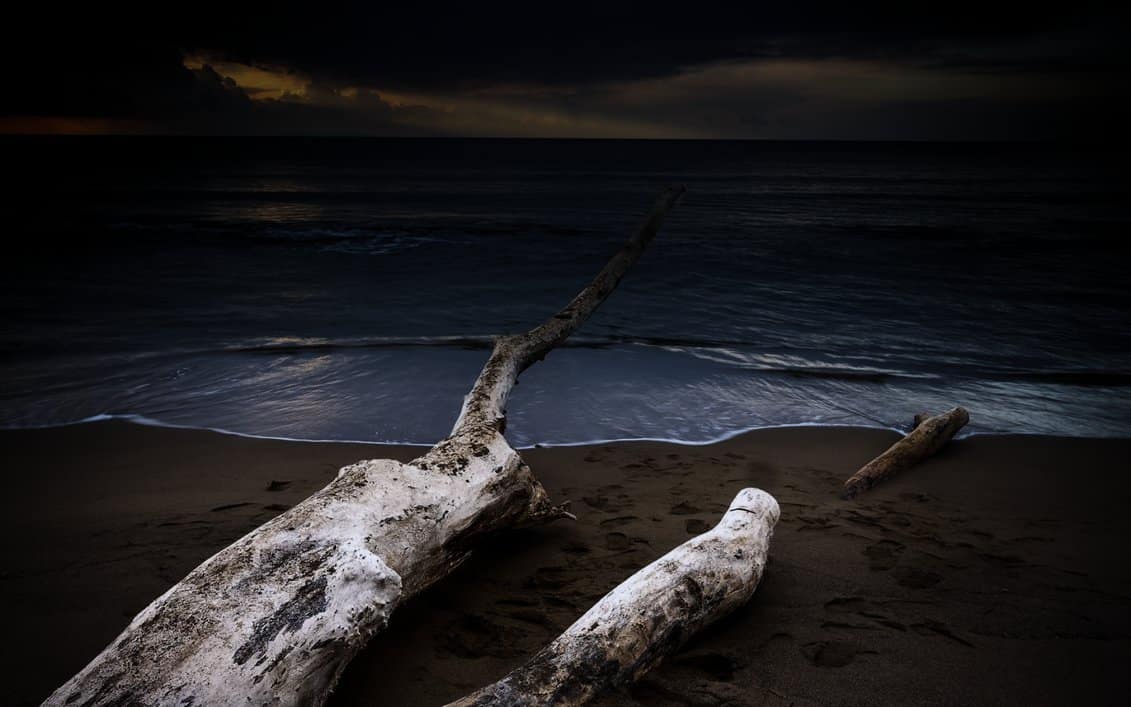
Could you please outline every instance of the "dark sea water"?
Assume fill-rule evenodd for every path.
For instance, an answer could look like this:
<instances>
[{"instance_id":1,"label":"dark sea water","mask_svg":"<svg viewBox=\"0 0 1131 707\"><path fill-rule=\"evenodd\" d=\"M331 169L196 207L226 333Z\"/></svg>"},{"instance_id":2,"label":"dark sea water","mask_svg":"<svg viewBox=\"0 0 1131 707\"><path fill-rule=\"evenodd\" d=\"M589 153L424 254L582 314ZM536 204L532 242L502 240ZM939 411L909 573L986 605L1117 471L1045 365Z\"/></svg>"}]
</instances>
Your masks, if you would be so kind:
<instances>
[{"instance_id":1,"label":"dark sea water","mask_svg":"<svg viewBox=\"0 0 1131 707\"><path fill-rule=\"evenodd\" d=\"M972 411L972 431L1131 436L1131 300L1123 242L1130 236L1126 179L1102 150L1041 145L594 141L86 138L1 140L8 174L0 343L0 427L44 426L115 414L266 436L429 443L447 434L494 335L530 327L562 306L634 229L662 186L682 182L689 190L647 253L597 315L564 347L525 374L510 404L509 436L517 445L647 437L702 442L754 427L806 423L901 426L917 412L962 404Z\"/></svg>"}]
</instances>

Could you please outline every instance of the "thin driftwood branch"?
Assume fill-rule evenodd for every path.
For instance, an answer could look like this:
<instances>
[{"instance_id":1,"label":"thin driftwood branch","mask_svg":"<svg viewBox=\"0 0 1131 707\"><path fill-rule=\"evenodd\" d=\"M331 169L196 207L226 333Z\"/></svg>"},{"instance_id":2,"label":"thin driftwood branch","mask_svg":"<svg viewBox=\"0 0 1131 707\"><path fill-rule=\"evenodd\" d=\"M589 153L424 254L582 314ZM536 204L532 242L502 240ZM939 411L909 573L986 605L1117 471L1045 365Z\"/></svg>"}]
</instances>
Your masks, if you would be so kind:
<instances>
[{"instance_id":1,"label":"thin driftwood branch","mask_svg":"<svg viewBox=\"0 0 1131 707\"><path fill-rule=\"evenodd\" d=\"M969 420L969 413L963 408L957 407L949 411L932 417L921 414L915 416L912 431L858 471L845 482L842 497L846 499L852 498L882 481L921 462L941 449Z\"/></svg>"},{"instance_id":2,"label":"thin driftwood branch","mask_svg":"<svg viewBox=\"0 0 1131 707\"><path fill-rule=\"evenodd\" d=\"M762 576L772 532L781 512L775 499L759 489L743 489L715 528L686 542L631 576L597 603L560 636L526 663L495 683L449 705L453 707L519 707L581 705L608 689L636 680L703 627L724 616L750 599Z\"/></svg>"},{"instance_id":3,"label":"thin driftwood branch","mask_svg":"<svg viewBox=\"0 0 1131 707\"><path fill-rule=\"evenodd\" d=\"M549 503L546 491L502 435L507 397L519 373L574 331L609 294L657 232L659 224L684 190L678 187L663 192L642 227L564 311L526 334L501 338L466 399L452 435L409 464L377 459L346 466L327 487L209 558L140 613L100 655L47 699L47 705L322 704L348 661L376 633L383 629L397 605L453 571L467 556L475 539L521 524L543 522L569 514Z\"/></svg>"},{"instance_id":4,"label":"thin driftwood branch","mask_svg":"<svg viewBox=\"0 0 1131 707\"><path fill-rule=\"evenodd\" d=\"M563 341L584 323L612 292L655 236L664 217L684 192L684 187L674 187L662 192L651 212L636 234L626 242L589 284L565 307L547 321L523 334L503 337L497 340L491 356L467 397L452 435L457 437L468 431L478 435L483 427L492 427L501 431L506 400L519 374Z\"/></svg>"}]
</instances>

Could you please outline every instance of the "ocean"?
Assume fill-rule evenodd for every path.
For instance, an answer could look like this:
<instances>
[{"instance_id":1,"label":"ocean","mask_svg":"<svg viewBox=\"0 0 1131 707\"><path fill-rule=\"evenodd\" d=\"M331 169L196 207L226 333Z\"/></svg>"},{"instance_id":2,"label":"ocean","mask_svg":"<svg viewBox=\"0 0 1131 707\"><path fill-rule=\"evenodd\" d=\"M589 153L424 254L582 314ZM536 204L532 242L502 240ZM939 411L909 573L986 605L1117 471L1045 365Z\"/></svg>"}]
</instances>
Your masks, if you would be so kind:
<instances>
[{"instance_id":1,"label":"ocean","mask_svg":"<svg viewBox=\"0 0 1131 707\"><path fill-rule=\"evenodd\" d=\"M0 343L0 427L19 429L114 417L272 437L429 444L446 435L495 335L532 327L567 302L639 223L663 185L684 184L689 190L643 258L601 309L568 343L524 374L509 406L508 437L518 446L648 438L700 443L759 427L806 424L905 427L915 413L963 405L971 411L970 432L1131 437L1131 296L1122 245L1131 219L1122 167L1100 148L1020 144L148 137L22 138L2 138L7 170Z\"/></svg>"}]
</instances>

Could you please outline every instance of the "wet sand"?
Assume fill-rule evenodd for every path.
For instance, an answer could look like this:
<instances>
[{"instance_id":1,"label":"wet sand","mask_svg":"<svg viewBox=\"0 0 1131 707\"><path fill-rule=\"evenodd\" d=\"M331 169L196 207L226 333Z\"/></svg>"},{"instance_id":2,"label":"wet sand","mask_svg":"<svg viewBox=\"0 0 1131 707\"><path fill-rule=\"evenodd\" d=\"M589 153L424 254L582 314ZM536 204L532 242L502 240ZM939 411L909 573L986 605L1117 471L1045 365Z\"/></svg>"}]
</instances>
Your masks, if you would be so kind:
<instances>
[{"instance_id":1,"label":"wet sand","mask_svg":"<svg viewBox=\"0 0 1131 707\"><path fill-rule=\"evenodd\" d=\"M647 442L530 450L523 454L555 499L571 498L578 521L510 533L479 553L454 575L401 609L390 626L349 666L331 705L440 705L497 678L536 652L620 580L715 521L740 487L759 486L776 495L783 509L763 584L748 605L696 638L635 686L607 696L604 705L1009 704L1123 703L1122 672L1131 653L1131 570L1123 558L1131 524L1131 440L1091 440L1029 436L977 437L956 442L936 458L849 503L837 498L840 482L897 438L884 430L803 427L756 431L722 443L696 447ZM7 486L0 538L4 555L0 583L7 619L0 663L6 704L36 704L101 650L139 610L209 555L328 482L340 466L367 457L413 458L420 448L268 441L200 431L151 428L115 421L52 429L0 432Z\"/></svg>"}]
</instances>

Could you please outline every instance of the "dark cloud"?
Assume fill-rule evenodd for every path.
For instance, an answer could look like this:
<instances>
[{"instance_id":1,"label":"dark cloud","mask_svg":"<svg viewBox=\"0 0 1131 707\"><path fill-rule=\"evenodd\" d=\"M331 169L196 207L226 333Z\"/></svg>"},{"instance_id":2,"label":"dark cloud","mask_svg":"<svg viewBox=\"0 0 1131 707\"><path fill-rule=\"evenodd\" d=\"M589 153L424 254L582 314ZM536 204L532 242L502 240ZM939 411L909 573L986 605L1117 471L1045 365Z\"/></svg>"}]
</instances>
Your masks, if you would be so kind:
<instances>
[{"instance_id":1,"label":"dark cloud","mask_svg":"<svg viewBox=\"0 0 1131 707\"><path fill-rule=\"evenodd\" d=\"M1103 4L1083 2L1041 8L1034 4L950 3L943 9L908 3L894 9L853 3L620 3L616 2L364 5L203 2L175 14L156 4L91 8L52 15L35 9L15 11L16 38L3 48L7 77L2 114L115 118L145 121L159 130L198 132L434 133L538 130L552 123L581 134L648 132L650 126L673 135L783 136L803 124L808 137L830 137L857 123L870 136L889 128L902 137L996 136L998 131L978 128L981 115L988 126L1017 121L1037 109L1027 134L1058 135L1095 116L1097 100L1116 94L1128 62L1116 15ZM812 76L729 76L714 67L783 63L828 67L826 82L836 81L842 67L872 66L895 81L918 80L909 99L856 82L857 96L837 94ZM309 81L303 92L267 101L209 67L227 64L285 68ZM420 97L420 105L394 105L371 91ZM185 56L199 57L207 66L185 68ZM1029 94L1017 95L1010 82L1028 85ZM986 95L994 82L1001 84L1003 96ZM952 84L968 83L968 96Z\"/></svg>"},{"instance_id":2,"label":"dark cloud","mask_svg":"<svg viewBox=\"0 0 1131 707\"><path fill-rule=\"evenodd\" d=\"M288 11L276 5L248 6L220 21L183 32L182 44L248 62L260 61L293 66L340 80L399 88L454 88L508 82L556 85L660 77L694 65L719 61L778 57L880 59L919 63L999 63L1111 61L1123 44L1102 4L976 3L907 3L873 7L859 3L783 3L747 2L616 3L608 1L560 3L464 3L456 5L374 3L363 10L335 11L334 7L303 5L301 11Z\"/></svg>"},{"instance_id":3,"label":"dark cloud","mask_svg":"<svg viewBox=\"0 0 1131 707\"><path fill-rule=\"evenodd\" d=\"M410 135L433 134L428 130L414 125L428 109L417 107L396 108L368 91L349 98L338 95L333 88L315 81L307 87L313 99L252 100L245 89L207 64L195 69L185 67L185 52L174 45L130 34L84 32L79 36L53 31L42 43L27 47L26 53L12 56L7 66L19 65L22 70L9 73L0 115L112 119L127 120L130 131L207 134L369 134Z\"/></svg>"},{"instance_id":4,"label":"dark cloud","mask_svg":"<svg viewBox=\"0 0 1131 707\"><path fill-rule=\"evenodd\" d=\"M186 96L180 113L166 115L160 125L167 131L204 134L333 135L375 134L396 135L430 135L431 131L415 126L426 121L427 109L419 107L396 108L373 93L343 96L335 88L316 83L307 86L303 97L284 95L278 99L254 101L231 79L222 76L209 64L190 72L194 80L191 94Z\"/></svg>"}]
</instances>

